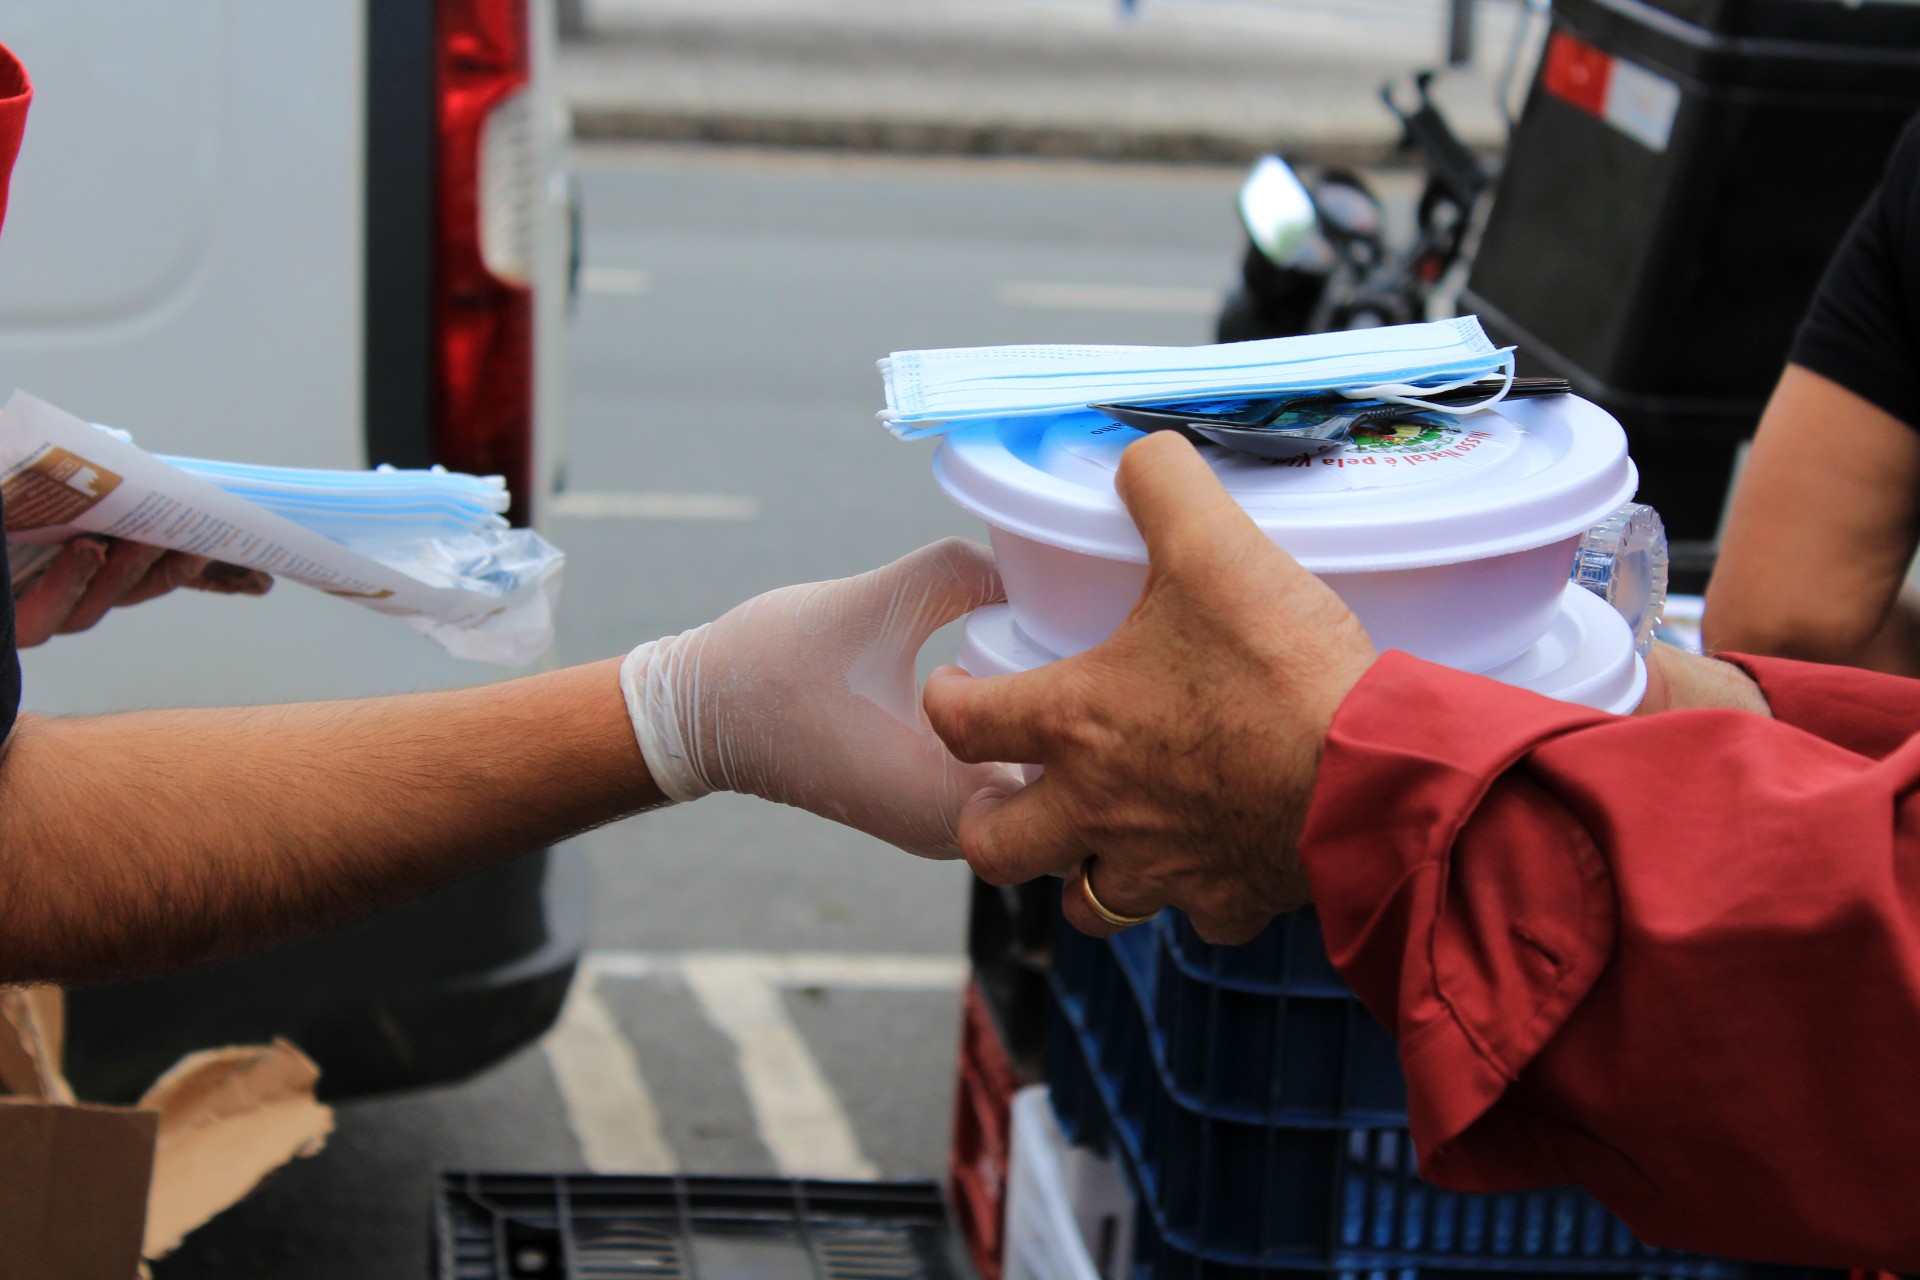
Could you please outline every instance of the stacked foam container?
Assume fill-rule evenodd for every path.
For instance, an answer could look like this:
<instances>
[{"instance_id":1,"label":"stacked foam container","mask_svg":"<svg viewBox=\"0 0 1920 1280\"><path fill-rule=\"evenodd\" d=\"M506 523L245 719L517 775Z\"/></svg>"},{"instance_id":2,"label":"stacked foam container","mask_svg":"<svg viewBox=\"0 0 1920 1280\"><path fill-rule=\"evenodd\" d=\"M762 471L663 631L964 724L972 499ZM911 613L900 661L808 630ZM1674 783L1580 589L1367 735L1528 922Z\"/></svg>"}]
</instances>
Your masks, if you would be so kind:
<instances>
[{"instance_id":1,"label":"stacked foam container","mask_svg":"<svg viewBox=\"0 0 1920 1280\"><path fill-rule=\"evenodd\" d=\"M1107 941L1091 939L1056 921L1046 1078L1060 1135L1111 1159L1133 1194L1131 1266L1093 1268L1087 1241L1064 1252L1033 1234L1075 1217L1073 1204L1039 1213L1021 1195L1062 1194L1061 1156L1015 1113L1013 1196L1008 1208L1008 1270L1018 1280L1133 1275L1145 1280L1234 1280L1307 1274L1404 1280L1423 1274L1600 1275L1719 1278L1749 1275L1744 1265L1652 1249L1576 1189L1476 1196L1442 1191L1417 1177L1395 1044L1332 970L1311 911L1281 918L1248 947L1211 947L1174 911ZM1622 713L1636 706L1646 681L1633 626L1602 599L1569 583L1588 531L1607 522L1636 487L1622 431L1606 413L1573 396L1506 405L1441 428L1290 466L1205 450L1216 473L1256 523L1354 607L1376 644L1596 708ZM958 662L979 676L1030 669L1095 645L1122 622L1146 578L1146 552L1113 488L1120 453L1136 435L1090 414L978 422L951 433L935 458L936 479L952 499L987 522L1010 602L975 613L966 627Z\"/></svg>"}]
</instances>

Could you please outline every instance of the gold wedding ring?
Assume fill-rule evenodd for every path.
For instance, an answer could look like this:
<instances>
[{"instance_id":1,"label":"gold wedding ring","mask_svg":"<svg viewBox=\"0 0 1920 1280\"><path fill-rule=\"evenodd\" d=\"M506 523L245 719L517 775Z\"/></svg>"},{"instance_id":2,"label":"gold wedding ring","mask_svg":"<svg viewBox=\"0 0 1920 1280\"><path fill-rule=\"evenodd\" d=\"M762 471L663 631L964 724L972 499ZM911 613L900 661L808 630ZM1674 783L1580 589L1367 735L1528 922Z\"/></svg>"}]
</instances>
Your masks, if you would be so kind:
<instances>
[{"instance_id":1,"label":"gold wedding ring","mask_svg":"<svg viewBox=\"0 0 1920 1280\"><path fill-rule=\"evenodd\" d=\"M1095 893L1090 880L1091 866L1096 859L1089 857L1081 863L1081 882L1083 895L1090 909L1105 923L1121 929L1130 928L1146 922L1153 918L1158 910L1133 917L1114 912L1102 902Z\"/></svg>"}]
</instances>

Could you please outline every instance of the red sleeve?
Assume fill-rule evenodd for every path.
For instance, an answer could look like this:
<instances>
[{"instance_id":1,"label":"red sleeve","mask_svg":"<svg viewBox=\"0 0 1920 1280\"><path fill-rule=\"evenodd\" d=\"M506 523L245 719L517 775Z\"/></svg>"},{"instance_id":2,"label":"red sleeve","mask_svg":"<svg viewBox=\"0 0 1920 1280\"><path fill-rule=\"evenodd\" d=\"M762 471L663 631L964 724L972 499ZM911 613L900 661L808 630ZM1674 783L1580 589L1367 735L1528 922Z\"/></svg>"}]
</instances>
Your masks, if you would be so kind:
<instances>
[{"instance_id":1,"label":"red sleeve","mask_svg":"<svg viewBox=\"0 0 1920 1280\"><path fill-rule=\"evenodd\" d=\"M1652 1243L1791 1264L1920 1269L1920 888L1920 743L1898 736L1901 722L1920 727L1920 683L1786 661L1742 660L1774 702L1779 720L1726 711L1677 712L1641 719L1590 712L1390 652L1342 705L1328 742L1302 848L1334 961L1364 1001L1399 1036L1422 1172L1440 1184L1475 1190L1581 1183Z\"/></svg>"},{"instance_id":2,"label":"red sleeve","mask_svg":"<svg viewBox=\"0 0 1920 1280\"><path fill-rule=\"evenodd\" d=\"M30 80L24 67L10 50L0 44L0 222L4 221L11 172L21 144L32 91Z\"/></svg>"},{"instance_id":3,"label":"red sleeve","mask_svg":"<svg viewBox=\"0 0 1920 1280\"><path fill-rule=\"evenodd\" d=\"M1856 753L1880 760L1900 748L1920 729L1920 680L1916 680L1798 661L1724 653L1721 657L1742 667L1763 687L1775 718Z\"/></svg>"}]
</instances>

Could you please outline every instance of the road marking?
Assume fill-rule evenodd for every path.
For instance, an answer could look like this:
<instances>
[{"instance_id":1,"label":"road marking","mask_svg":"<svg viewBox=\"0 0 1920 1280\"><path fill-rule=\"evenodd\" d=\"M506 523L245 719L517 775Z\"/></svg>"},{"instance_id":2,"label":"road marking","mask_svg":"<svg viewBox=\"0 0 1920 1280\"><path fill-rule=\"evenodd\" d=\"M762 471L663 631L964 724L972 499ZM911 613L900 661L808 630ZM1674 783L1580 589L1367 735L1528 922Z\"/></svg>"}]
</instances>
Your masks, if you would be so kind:
<instances>
[{"instance_id":1,"label":"road marking","mask_svg":"<svg viewBox=\"0 0 1920 1280\"><path fill-rule=\"evenodd\" d=\"M635 296L650 292L652 287L652 273L640 269L609 267L584 267L580 273L580 289L587 294Z\"/></svg>"},{"instance_id":2,"label":"road marking","mask_svg":"<svg viewBox=\"0 0 1920 1280\"><path fill-rule=\"evenodd\" d=\"M961 989L970 969L963 957L873 953L785 952L732 951L658 952L596 949L583 956L583 969L597 977L639 980L681 976L686 961L719 960L749 968L761 981L780 988L820 987L900 991Z\"/></svg>"},{"instance_id":3,"label":"road marking","mask_svg":"<svg viewBox=\"0 0 1920 1280\"><path fill-rule=\"evenodd\" d=\"M869 1179L878 1172L861 1150L849 1119L781 999L782 990L817 987L883 991L959 991L970 970L963 957L904 954L721 950L682 952L595 950L583 955L579 974L554 1029L542 1041L571 1128L589 1168L596 1172L658 1173L675 1171L679 1164L663 1132L658 1109L632 1046L599 992L601 983L612 980L678 980L693 993L705 1016L734 1046L737 1066L762 1141L785 1173Z\"/></svg>"},{"instance_id":4,"label":"road marking","mask_svg":"<svg viewBox=\"0 0 1920 1280\"><path fill-rule=\"evenodd\" d=\"M1002 305L1045 309L1144 312L1211 315L1222 304L1220 291L1206 289L1064 284L1058 283L1002 283L996 291L997 299Z\"/></svg>"},{"instance_id":5,"label":"road marking","mask_svg":"<svg viewBox=\"0 0 1920 1280\"><path fill-rule=\"evenodd\" d=\"M711 1023L733 1041L741 1079L762 1140L783 1173L865 1180L877 1177L877 1168L861 1151L850 1123L814 1057L785 1008L778 987L766 979L764 967L754 955L692 954L682 957L679 970Z\"/></svg>"},{"instance_id":6,"label":"road marking","mask_svg":"<svg viewBox=\"0 0 1920 1280\"><path fill-rule=\"evenodd\" d=\"M590 966L578 974L554 1029L543 1039L542 1046L563 1101L566 1118L590 1170L601 1173L672 1173L679 1165L662 1131L658 1109L641 1072L634 1049L597 990L597 978Z\"/></svg>"},{"instance_id":7,"label":"road marking","mask_svg":"<svg viewBox=\"0 0 1920 1280\"><path fill-rule=\"evenodd\" d=\"M566 518L719 521L748 522L758 518L757 500L747 496L720 494L645 492L597 492L568 490L555 494L550 503L550 514Z\"/></svg>"}]
</instances>

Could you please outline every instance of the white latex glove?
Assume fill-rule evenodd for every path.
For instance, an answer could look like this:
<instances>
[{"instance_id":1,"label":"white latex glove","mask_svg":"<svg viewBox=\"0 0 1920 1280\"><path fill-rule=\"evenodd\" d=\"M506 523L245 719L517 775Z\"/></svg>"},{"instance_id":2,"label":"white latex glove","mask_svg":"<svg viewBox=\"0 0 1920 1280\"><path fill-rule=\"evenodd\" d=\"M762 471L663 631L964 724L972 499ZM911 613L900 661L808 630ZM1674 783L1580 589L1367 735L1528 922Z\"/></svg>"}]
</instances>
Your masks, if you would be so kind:
<instances>
[{"instance_id":1,"label":"white latex glove","mask_svg":"<svg viewBox=\"0 0 1920 1280\"><path fill-rule=\"evenodd\" d=\"M692 800L716 790L733 790L806 809L928 858L958 857L957 820L963 806L982 786L1018 787L1017 779L1002 767L959 763L931 731L918 692L914 658L932 631L1004 595L988 549L953 537L858 577L787 587L756 597L701 628L639 646L622 664L622 687L646 764L661 789L673 800Z\"/></svg>"}]
</instances>

